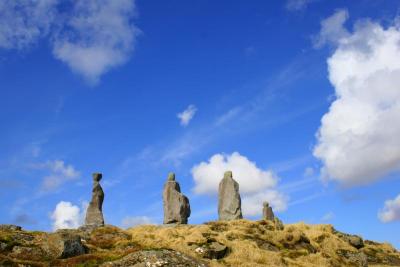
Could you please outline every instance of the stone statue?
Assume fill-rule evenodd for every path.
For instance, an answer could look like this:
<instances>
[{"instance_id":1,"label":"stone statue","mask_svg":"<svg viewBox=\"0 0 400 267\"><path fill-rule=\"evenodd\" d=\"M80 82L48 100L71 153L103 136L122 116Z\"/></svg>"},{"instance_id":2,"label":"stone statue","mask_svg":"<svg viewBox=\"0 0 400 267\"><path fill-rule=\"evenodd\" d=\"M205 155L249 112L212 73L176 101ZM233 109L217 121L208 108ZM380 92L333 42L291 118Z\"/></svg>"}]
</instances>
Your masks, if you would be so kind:
<instances>
[{"instance_id":1,"label":"stone statue","mask_svg":"<svg viewBox=\"0 0 400 267\"><path fill-rule=\"evenodd\" d=\"M272 208L273 207L270 207L268 202L263 202L263 219L266 220L274 221L275 216L274 215Z\"/></svg>"},{"instance_id":2,"label":"stone statue","mask_svg":"<svg viewBox=\"0 0 400 267\"><path fill-rule=\"evenodd\" d=\"M100 173L94 173L93 176L93 181L92 198L87 209L85 221L85 225L96 226L103 226L104 224L104 220L102 210L102 206L104 198L104 193L101 186L99 182L102 178L102 174Z\"/></svg>"},{"instance_id":3,"label":"stone statue","mask_svg":"<svg viewBox=\"0 0 400 267\"><path fill-rule=\"evenodd\" d=\"M239 191L239 185L232 177L232 171L228 171L224 173L224 177L219 184L219 199L218 208L219 220L231 220L242 219L241 202Z\"/></svg>"},{"instance_id":4,"label":"stone statue","mask_svg":"<svg viewBox=\"0 0 400 267\"><path fill-rule=\"evenodd\" d=\"M181 193L179 183L175 181L175 173L169 173L167 181L164 186L163 195L164 220L164 224L187 224L191 211L189 201L187 197Z\"/></svg>"}]
</instances>

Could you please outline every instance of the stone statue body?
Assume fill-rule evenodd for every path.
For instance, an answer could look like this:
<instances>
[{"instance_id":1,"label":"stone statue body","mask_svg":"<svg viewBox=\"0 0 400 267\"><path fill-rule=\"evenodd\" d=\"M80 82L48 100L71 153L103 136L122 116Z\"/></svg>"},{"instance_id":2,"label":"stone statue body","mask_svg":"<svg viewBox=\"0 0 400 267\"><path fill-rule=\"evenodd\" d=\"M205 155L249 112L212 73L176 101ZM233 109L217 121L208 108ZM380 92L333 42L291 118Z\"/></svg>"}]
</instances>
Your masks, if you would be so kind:
<instances>
[{"instance_id":1,"label":"stone statue body","mask_svg":"<svg viewBox=\"0 0 400 267\"><path fill-rule=\"evenodd\" d=\"M85 225L99 226L103 226L104 224L104 220L102 210L102 206L104 199L104 193L102 188L99 182L102 178L102 174L100 173L94 173L93 176L93 181L92 198L87 209L85 221Z\"/></svg>"},{"instance_id":2,"label":"stone statue body","mask_svg":"<svg viewBox=\"0 0 400 267\"><path fill-rule=\"evenodd\" d=\"M179 183L175 181L175 173L170 173L168 177L167 181L164 186L163 195L164 224L187 224L191 211L190 208L189 200L186 196L182 194L180 188Z\"/></svg>"},{"instance_id":3,"label":"stone statue body","mask_svg":"<svg viewBox=\"0 0 400 267\"><path fill-rule=\"evenodd\" d=\"M224 177L219 184L219 195L218 210L219 220L234 220L243 218L241 208L241 198L239 192L239 185L232 177L232 171L228 171L224 173Z\"/></svg>"},{"instance_id":4,"label":"stone statue body","mask_svg":"<svg viewBox=\"0 0 400 267\"><path fill-rule=\"evenodd\" d=\"M263 205L263 219L266 220L274 221L275 216L274 215L272 208L273 207L270 207L268 202L264 202Z\"/></svg>"}]
</instances>

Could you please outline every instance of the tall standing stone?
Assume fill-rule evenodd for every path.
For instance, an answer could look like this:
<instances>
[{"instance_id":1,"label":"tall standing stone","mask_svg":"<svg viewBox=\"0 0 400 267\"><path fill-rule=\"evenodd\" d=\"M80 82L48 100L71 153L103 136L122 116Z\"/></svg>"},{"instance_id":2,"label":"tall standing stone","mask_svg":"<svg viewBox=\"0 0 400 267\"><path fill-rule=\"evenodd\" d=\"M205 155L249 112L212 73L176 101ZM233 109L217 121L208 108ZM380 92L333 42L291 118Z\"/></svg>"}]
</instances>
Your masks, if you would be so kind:
<instances>
[{"instance_id":1,"label":"tall standing stone","mask_svg":"<svg viewBox=\"0 0 400 267\"><path fill-rule=\"evenodd\" d=\"M242 219L241 202L239 191L239 185L232 177L232 171L228 171L224 173L224 177L219 184L219 199L218 208L219 220L231 220Z\"/></svg>"},{"instance_id":2,"label":"tall standing stone","mask_svg":"<svg viewBox=\"0 0 400 267\"><path fill-rule=\"evenodd\" d=\"M87 209L85 221L85 225L96 226L103 226L104 224L104 220L102 210L102 206L104 198L104 193L101 186L99 182L102 178L102 174L100 173L94 173L93 176L93 181L92 198Z\"/></svg>"},{"instance_id":3,"label":"tall standing stone","mask_svg":"<svg viewBox=\"0 0 400 267\"><path fill-rule=\"evenodd\" d=\"M179 183L175 181L175 174L171 172L168 176L167 182L165 183L163 191L163 197L164 219L164 224L187 224L191 211L189 201L187 197L181 193Z\"/></svg>"},{"instance_id":4,"label":"tall standing stone","mask_svg":"<svg viewBox=\"0 0 400 267\"><path fill-rule=\"evenodd\" d=\"M272 208L273 207L270 207L268 202L264 202L263 205L263 219L266 220L274 221L275 216L274 215Z\"/></svg>"}]
</instances>

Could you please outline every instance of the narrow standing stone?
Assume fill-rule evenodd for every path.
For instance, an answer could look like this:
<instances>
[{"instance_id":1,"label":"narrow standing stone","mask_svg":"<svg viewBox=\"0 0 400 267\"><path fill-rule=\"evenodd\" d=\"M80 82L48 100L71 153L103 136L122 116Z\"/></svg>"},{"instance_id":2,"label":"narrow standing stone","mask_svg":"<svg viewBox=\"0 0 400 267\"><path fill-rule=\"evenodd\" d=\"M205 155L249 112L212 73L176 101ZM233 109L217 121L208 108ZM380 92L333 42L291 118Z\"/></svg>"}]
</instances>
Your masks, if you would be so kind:
<instances>
[{"instance_id":1,"label":"narrow standing stone","mask_svg":"<svg viewBox=\"0 0 400 267\"><path fill-rule=\"evenodd\" d=\"M264 202L263 205L263 219L266 220L274 221L275 216L274 215L272 208L273 207L270 207L268 202Z\"/></svg>"},{"instance_id":2,"label":"narrow standing stone","mask_svg":"<svg viewBox=\"0 0 400 267\"><path fill-rule=\"evenodd\" d=\"M104 193L101 186L99 182L102 178L102 174L100 173L94 173L93 176L93 181L92 198L86 212L85 225L96 226L103 226L104 224L104 220L102 210L102 206L104 198Z\"/></svg>"},{"instance_id":3,"label":"narrow standing stone","mask_svg":"<svg viewBox=\"0 0 400 267\"><path fill-rule=\"evenodd\" d=\"M231 220L242 219L241 202L239 191L239 185L232 177L232 171L228 171L224 173L224 177L219 184L219 199L218 208L219 220Z\"/></svg>"},{"instance_id":4,"label":"narrow standing stone","mask_svg":"<svg viewBox=\"0 0 400 267\"><path fill-rule=\"evenodd\" d=\"M191 211L189 201L187 197L181 193L179 183L175 181L175 174L171 172L168 176L168 179L164 186L163 195L164 220L164 224L187 224Z\"/></svg>"}]
</instances>

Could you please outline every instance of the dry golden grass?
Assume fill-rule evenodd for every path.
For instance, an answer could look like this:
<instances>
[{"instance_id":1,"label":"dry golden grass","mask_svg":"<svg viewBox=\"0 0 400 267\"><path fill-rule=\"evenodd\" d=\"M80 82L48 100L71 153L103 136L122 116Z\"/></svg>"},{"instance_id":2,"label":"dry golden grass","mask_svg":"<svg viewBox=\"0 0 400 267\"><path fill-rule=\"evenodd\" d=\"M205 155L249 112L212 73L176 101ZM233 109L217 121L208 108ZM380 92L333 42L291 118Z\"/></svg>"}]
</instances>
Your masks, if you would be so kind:
<instances>
[{"instance_id":1,"label":"dry golden grass","mask_svg":"<svg viewBox=\"0 0 400 267\"><path fill-rule=\"evenodd\" d=\"M400 253L388 243L378 243L371 241L364 241L364 247L356 246L353 241L358 238L338 232L330 225L309 225L302 223L290 224L282 228L277 222L261 221L238 220L227 222L220 221L212 222L201 225L188 225L166 226L144 225L125 230L110 226L102 227L90 232L75 232L81 234L84 243L88 249L88 254L65 259L59 259L41 254L39 249L35 255L24 254L23 259L13 252L13 248L17 246L34 249L48 243L52 234L41 232L17 231L0 231L0 241L2 248L0 252L0 266L16 266L20 264L24 266L77 266L82 267L97 266L104 262L119 259L130 253L145 249L159 249L163 248L172 249L205 261L212 267L229 266L235 267L240 266L247 267L270 266L320 267L327 266L339 267L344 266L365 266L368 260L368 266L400 266ZM203 259L196 249L216 241L230 248L228 254L220 260Z\"/></svg>"},{"instance_id":2,"label":"dry golden grass","mask_svg":"<svg viewBox=\"0 0 400 267\"><path fill-rule=\"evenodd\" d=\"M300 267L343 266L358 266L355 262L337 254L338 249L356 255L361 251L372 249L383 255L391 255L400 259L400 254L390 244L366 243L364 248L358 250L349 244L346 240L339 237L331 225L308 225L301 223L286 225L283 230L277 230L272 222L260 221L237 220L229 222L212 222L202 225L157 226L151 225L138 226L127 230L132 236L132 241L140 243L143 247L152 248L170 248L192 256L199 259L199 255L194 250L192 244L201 244L206 243L208 238L212 238L230 248L230 253L221 260L208 260L211 267L224 266L241 266L245 267L268 266L296 266ZM389 265L375 265L369 264L369 266L391 266Z\"/></svg>"}]
</instances>

